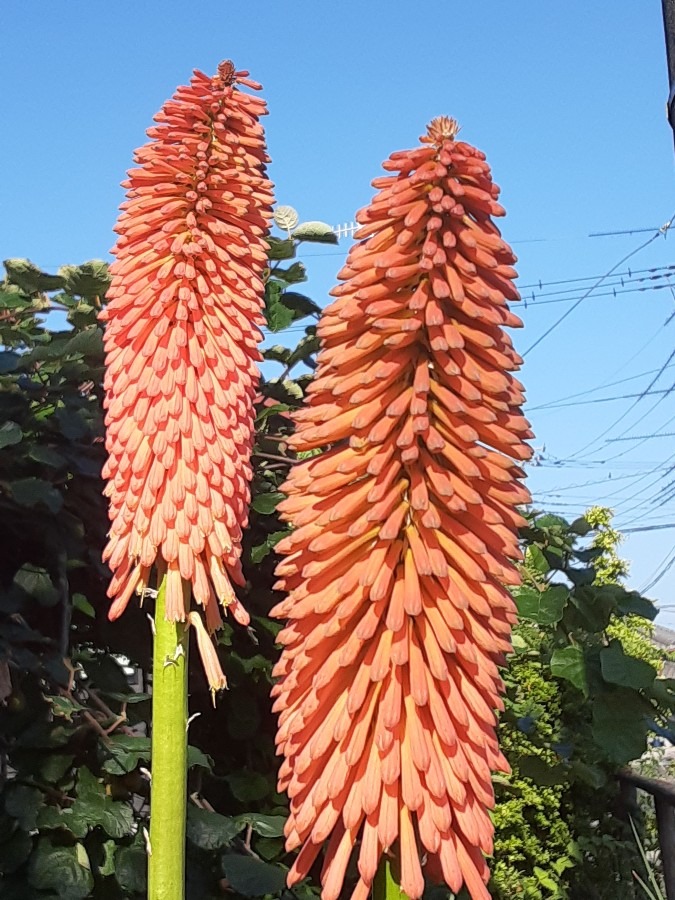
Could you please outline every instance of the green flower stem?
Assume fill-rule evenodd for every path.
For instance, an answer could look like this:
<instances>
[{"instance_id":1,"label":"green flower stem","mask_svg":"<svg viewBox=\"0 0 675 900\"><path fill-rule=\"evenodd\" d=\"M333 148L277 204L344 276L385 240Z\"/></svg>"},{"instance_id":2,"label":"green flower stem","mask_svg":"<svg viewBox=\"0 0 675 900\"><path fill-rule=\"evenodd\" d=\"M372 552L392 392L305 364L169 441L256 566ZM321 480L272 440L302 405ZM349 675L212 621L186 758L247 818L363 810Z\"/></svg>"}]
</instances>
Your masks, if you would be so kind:
<instances>
[{"instance_id":1,"label":"green flower stem","mask_svg":"<svg viewBox=\"0 0 675 900\"><path fill-rule=\"evenodd\" d=\"M155 612L155 630L153 660L152 706L151 791L149 870L148 900L183 900L185 877L185 831L186 827L188 682L188 629L184 624L166 621L165 613L166 575L158 590Z\"/></svg>"},{"instance_id":2,"label":"green flower stem","mask_svg":"<svg viewBox=\"0 0 675 900\"><path fill-rule=\"evenodd\" d=\"M383 856L373 883L372 894L372 900L408 900L407 896L403 891L393 875L391 860Z\"/></svg>"}]
</instances>

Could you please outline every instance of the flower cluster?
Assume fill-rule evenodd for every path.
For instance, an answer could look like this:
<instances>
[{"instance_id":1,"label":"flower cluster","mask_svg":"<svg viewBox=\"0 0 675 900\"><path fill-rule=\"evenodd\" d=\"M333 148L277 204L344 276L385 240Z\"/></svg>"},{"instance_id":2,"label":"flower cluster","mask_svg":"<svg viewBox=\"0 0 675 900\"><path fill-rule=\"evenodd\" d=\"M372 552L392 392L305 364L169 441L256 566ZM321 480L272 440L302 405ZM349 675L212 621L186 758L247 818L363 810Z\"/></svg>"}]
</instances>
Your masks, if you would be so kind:
<instances>
[{"instance_id":1,"label":"flower cluster","mask_svg":"<svg viewBox=\"0 0 675 900\"><path fill-rule=\"evenodd\" d=\"M458 892L463 882L474 899L488 898L486 855L492 850L492 771L508 769L494 733L502 686L499 670L509 649L515 607L506 585L516 584L517 530L523 521L515 508L529 499L518 462L529 458L530 429L521 412L523 388L513 374L521 362L503 328L522 324L509 310L507 301L516 300L514 257L491 218L505 214L483 153L456 139L457 123L444 117L432 121L420 147L392 154L383 166L390 174L372 182L379 192L358 218L361 228L319 327L321 349L307 407L293 415L297 429L291 445L298 451L323 450L293 467L279 510L295 530L279 544L278 588L289 594L272 613L289 622L278 636L284 649L276 667L275 708L279 713L278 750L284 756L278 785L289 793L291 812L286 831L288 849L302 848L288 877L291 885L306 875L327 841L322 876L324 900L337 900L354 848L360 877L353 897L366 898L383 855L391 850L399 857L401 889L414 900L424 892L424 874Z\"/></svg>"},{"instance_id":2,"label":"flower cluster","mask_svg":"<svg viewBox=\"0 0 675 900\"><path fill-rule=\"evenodd\" d=\"M199 72L165 104L147 133L151 141L134 154L139 167L128 172L127 194L118 223L111 286L105 311L107 463L104 472L110 504L111 531L104 557L113 571L110 618L119 617L134 592L143 596L156 566L158 583L166 578L166 611L170 621L186 621L190 612L189 591L206 618L191 614L212 688L222 688L225 679L205 635L222 624L220 606L228 608L237 620L246 624L249 617L235 596L232 583L241 583L241 534L248 515L251 446L264 287L262 279L267 260L265 236L271 219L272 185L265 177L266 149L259 117L267 112L265 102L239 87L261 88L229 62L223 62L213 78Z\"/></svg>"}]
</instances>

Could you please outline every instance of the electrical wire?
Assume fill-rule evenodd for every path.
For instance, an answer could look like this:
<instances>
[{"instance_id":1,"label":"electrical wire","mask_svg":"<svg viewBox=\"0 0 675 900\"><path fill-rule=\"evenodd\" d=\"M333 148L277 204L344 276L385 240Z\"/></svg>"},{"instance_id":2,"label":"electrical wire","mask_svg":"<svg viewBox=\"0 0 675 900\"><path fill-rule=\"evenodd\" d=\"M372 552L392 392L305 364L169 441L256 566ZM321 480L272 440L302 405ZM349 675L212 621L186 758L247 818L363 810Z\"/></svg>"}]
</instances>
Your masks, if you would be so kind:
<instances>
[{"instance_id":1,"label":"electrical wire","mask_svg":"<svg viewBox=\"0 0 675 900\"><path fill-rule=\"evenodd\" d=\"M595 445L602 438L608 434L640 403L643 398L653 387L666 369L669 368L675 356L675 350L673 350L665 361L658 369L653 379L638 398L616 419L598 435L572 454L571 458L582 459L591 455L585 452ZM671 314L663 325L664 329L673 318ZM664 396L651 408L650 413L665 398ZM647 416L642 416L637 422L641 421ZM629 427L633 428L638 423L634 423ZM616 458L625 454L617 454ZM675 300L675 292L673 296Z\"/></svg>"},{"instance_id":2,"label":"electrical wire","mask_svg":"<svg viewBox=\"0 0 675 900\"><path fill-rule=\"evenodd\" d=\"M672 271L673 267L663 267L670 270L664 273L641 278L627 279L622 278L617 281L603 281L604 286L612 289L600 294L594 293L593 298L608 296L616 296L621 294L651 290L657 290L672 286L672 279L675 275ZM579 297L578 287L567 290L557 290L538 293L532 292L528 295L523 295L521 289L521 295L524 305L528 310L532 307L543 306L551 303L572 302ZM662 280L664 284L655 284L647 283ZM642 287L630 287L633 285L642 285ZM568 294L575 295L570 297L564 295ZM539 299L541 298L554 298L552 299Z\"/></svg>"},{"instance_id":3,"label":"electrical wire","mask_svg":"<svg viewBox=\"0 0 675 900\"><path fill-rule=\"evenodd\" d=\"M670 570L675 564L675 547L671 552L663 561L651 577L651 579L640 588L640 593L645 593L655 587Z\"/></svg>"},{"instance_id":4,"label":"electrical wire","mask_svg":"<svg viewBox=\"0 0 675 900\"><path fill-rule=\"evenodd\" d=\"M541 409L550 410L611 402L638 397L651 396L670 393L671 389L654 391L648 391L645 393L637 393L616 395L608 397L554 404L542 407L527 407L529 413L534 409L543 410ZM614 440L625 440L623 438Z\"/></svg>"},{"instance_id":5,"label":"electrical wire","mask_svg":"<svg viewBox=\"0 0 675 900\"><path fill-rule=\"evenodd\" d=\"M659 369L652 369L615 381L605 382L598 386L560 398L550 402L533 406L527 405L528 412L555 407L565 401L588 395L594 393L607 387L612 387L632 381L636 380L659 371ZM660 326L655 336L663 332ZM635 358L634 356L629 361Z\"/></svg>"},{"instance_id":6,"label":"electrical wire","mask_svg":"<svg viewBox=\"0 0 675 900\"><path fill-rule=\"evenodd\" d=\"M573 306L555 321L521 356L525 357L537 347L570 316L587 297L621 266L630 259L639 253L656 240L659 236L667 234L675 217L675 212L667 223L666 223L646 240L623 257L603 275L595 281L573 305Z\"/></svg>"}]
</instances>

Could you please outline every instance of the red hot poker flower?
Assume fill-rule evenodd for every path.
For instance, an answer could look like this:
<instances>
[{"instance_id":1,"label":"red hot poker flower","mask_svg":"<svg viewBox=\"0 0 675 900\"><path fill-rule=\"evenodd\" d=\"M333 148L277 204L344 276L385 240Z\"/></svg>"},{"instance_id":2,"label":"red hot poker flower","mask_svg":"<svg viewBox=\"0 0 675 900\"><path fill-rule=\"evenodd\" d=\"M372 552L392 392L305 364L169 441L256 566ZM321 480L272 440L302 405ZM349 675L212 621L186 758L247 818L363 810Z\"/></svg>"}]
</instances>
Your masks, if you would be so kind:
<instances>
[{"instance_id":1,"label":"red hot poker flower","mask_svg":"<svg viewBox=\"0 0 675 900\"><path fill-rule=\"evenodd\" d=\"M272 613L290 621L278 637L284 648L276 668L275 707L279 714L280 788L289 792L291 812L286 831L288 849L302 848L289 876L289 885L304 877L327 841L322 877L324 900L338 900L351 853L356 846L360 878L353 897L366 898L384 852L399 856L402 890L414 900L424 892L424 873L458 891L464 882L474 900L488 897L485 857L492 850L492 769L508 769L494 732L502 687L498 669L509 650L515 607L506 586L519 580L512 561L520 556L516 531L522 520L515 507L529 499L517 461L529 458L530 429L520 410L524 390L512 373L521 363L502 327L521 325L506 303L517 298L513 254L490 217L504 215L484 154L456 139L457 123L444 117L433 121L419 148L393 154L383 165L391 174L372 183L380 191L358 218L361 227L319 328L321 349L307 407L294 415L297 431L291 442L297 451L325 450L293 468L279 509L296 530L277 546L286 557L278 566L279 587L289 595Z\"/></svg>"},{"instance_id":2,"label":"red hot poker flower","mask_svg":"<svg viewBox=\"0 0 675 900\"><path fill-rule=\"evenodd\" d=\"M189 86L180 87L154 119L158 123L147 131L151 141L134 154L139 167L131 170L125 183L128 192L116 228L119 237L113 251L112 282L105 311L107 463L105 467L112 525L104 556L112 570L110 619L120 616L134 592L143 595L155 565L160 579L166 573L166 609L170 621L187 620L183 586L189 586L211 633L222 624L219 604L230 610L238 621L248 623L248 615L235 596L232 583L241 583L240 540L248 515L251 446L264 287L262 278L267 262L265 237L271 216L272 186L265 176L266 150L259 117L267 112L264 100L240 90L240 85L257 90L260 86L228 61L221 64L214 78L195 70ZM224 685L224 676L206 660L214 690Z\"/></svg>"}]
</instances>

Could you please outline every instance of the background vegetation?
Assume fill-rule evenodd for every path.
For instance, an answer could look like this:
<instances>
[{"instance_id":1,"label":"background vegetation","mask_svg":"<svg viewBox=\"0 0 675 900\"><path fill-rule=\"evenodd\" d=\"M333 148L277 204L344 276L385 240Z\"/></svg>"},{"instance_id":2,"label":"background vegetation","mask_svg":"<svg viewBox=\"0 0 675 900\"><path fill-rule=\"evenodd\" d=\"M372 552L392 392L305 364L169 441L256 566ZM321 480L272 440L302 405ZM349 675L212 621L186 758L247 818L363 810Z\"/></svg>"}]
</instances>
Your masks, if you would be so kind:
<instances>
[{"instance_id":1,"label":"background vegetation","mask_svg":"<svg viewBox=\"0 0 675 900\"><path fill-rule=\"evenodd\" d=\"M151 634L145 611L133 605L117 624L107 623L106 570L99 560L108 522L99 473L103 460L101 331L95 319L108 283L106 265L96 261L47 275L25 260L10 260L0 287L0 662L0 893L5 900L142 898L145 887L149 746L148 731ZM497 780L496 845L491 889L495 898L624 898L637 896L630 870L641 866L617 789L616 771L642 755L652 734L664 733L675 704L675 683L658 678L658 662L644 635L656 611L650 601L620 586L621 571L605 577L609 550L599 542L609 523L567 522L554 516L533 515L522 536L526 547L525 580L516 597L522 619L515 636L500 735L514 774ZM335 241L319 222L298 226L292 217L284 221L286 233L271 242L266 314L271 332L303 322L297 347L273 346L264 353L277 372L260 385L252 512L244 550L248 584L244 601L253 616L250 629L225 626L219 644L230 687L214 709L197 660L191 665L190 792L188 832L188 898L318 896L314 885L283 889L289 858L283 851L284 797L276 794L276 761L269 693L278 625L266 616L274 602L274 546L284 531L274 512L290 460L284 443L290 427L287 413L299 404L312 375L319 307L298 289L307 276L296 255L300 241Z\"/></svg>"}]
</instances>

